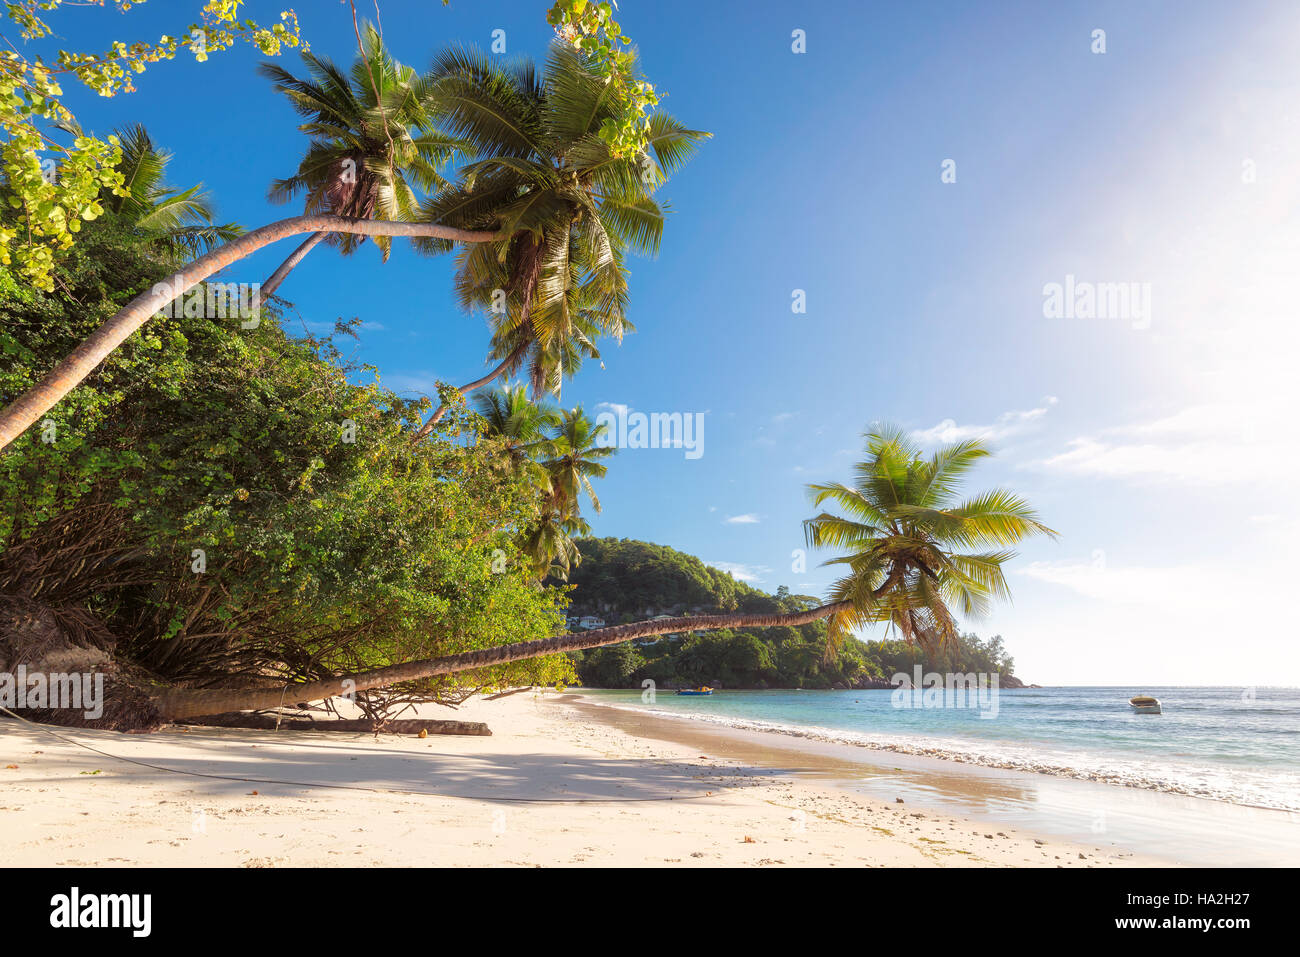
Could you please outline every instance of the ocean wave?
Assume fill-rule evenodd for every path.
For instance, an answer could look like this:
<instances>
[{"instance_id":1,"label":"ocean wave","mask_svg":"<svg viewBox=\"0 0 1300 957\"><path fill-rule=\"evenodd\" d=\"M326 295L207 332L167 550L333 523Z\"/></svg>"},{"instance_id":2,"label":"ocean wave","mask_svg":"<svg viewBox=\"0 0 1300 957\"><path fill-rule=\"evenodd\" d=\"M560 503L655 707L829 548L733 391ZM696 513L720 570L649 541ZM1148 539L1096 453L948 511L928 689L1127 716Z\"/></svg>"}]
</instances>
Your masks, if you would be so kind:
<instances>
[{"instance_id":1,"label":"ocean wave","mask_svg":"<svg viewBox=\"0 0 1300 957\"><path fill-rule=\"evenodd\" d=\"M1111 754L1101 758L1085 752L1067 753L1002 742L996 744L944 738L864 733L810 725L794 725L756 719L695 712L685 712L608 703L588 696L586 702L619 710L837 744L938 759L993 768L1036 773L1222 801L1246 806L1300 812L1300 775L1277 772L1249 772L1239 768L1218 768L1201 765L1163 765L1139 758L1124 759Z\"/></svg>"}]
</instances>

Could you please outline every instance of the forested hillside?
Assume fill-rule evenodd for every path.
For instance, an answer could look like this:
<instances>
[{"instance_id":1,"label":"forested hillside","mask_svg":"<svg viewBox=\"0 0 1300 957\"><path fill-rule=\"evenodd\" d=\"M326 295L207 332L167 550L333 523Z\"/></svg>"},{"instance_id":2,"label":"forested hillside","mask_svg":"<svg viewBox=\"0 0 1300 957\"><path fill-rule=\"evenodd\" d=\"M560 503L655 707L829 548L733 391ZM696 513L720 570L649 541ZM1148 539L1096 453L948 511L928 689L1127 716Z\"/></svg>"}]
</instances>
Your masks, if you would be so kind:
<instances>
[{"instance_id":1,"label":"forested hillside","mask_svg":"<svg viewBox=\"0 0 1300 957\"><path fill-rule=\"evenodd\" d=\"M899 671L910 673L918 662L929 672L1000 672L1003 688L1021 684L1012 676L1013 662L999 635L985 641L972 634L962 635L956 645L928 658L919 648L898 640L863 642L850 638L830 661L826 655L826 623L821 621L799 626L668 635L649 641L611 646L572 654L582 683L591 687L637 687L647 677L663 688L704 684L727 688L849 688L888 687L888 679ZM571 572L570 623L585 615L599 616L610 625L662 615L692 615L736 611L786 613L819 604L817 597L790 594L784 586L768 595L691 556L662 545L626 539L578 539L583 561Z\"/></svg>"}]
</instances>

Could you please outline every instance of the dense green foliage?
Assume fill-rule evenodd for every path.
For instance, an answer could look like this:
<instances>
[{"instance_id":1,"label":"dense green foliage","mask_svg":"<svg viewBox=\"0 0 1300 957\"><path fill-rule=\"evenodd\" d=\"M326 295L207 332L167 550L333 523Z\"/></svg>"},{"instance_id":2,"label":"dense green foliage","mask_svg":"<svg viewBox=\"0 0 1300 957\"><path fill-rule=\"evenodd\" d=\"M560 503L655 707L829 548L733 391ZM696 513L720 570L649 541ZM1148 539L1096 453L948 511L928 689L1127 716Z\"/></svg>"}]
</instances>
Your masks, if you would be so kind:
<instances>
[{"instance_id":1,"label":"dense green foliage","mask_svg":"<svg viewBox=\"0 0 1300 957\"><path fill-rule=\"evenodd\" d=\"M1012 673L1013 665L998 636L986 641L965 633L932 653L901 640L863 642L849 636L835 656L827 658L827 624L821 621L795 627L727 630L667 636L651 641L610 646L573 655L581 682L590 687L632 688L649 678L661 686L711 685L726 688L822 688L879 686L900 671L910 674L917 663L927 671ZM790 613L819 603L811 597L791 595L783 587L774 595L764 593L695 558L662 545L607 538L579 540L583 561L572 574L571 615L596 614L613 624L661 615L709 614L727 612Z\"/></svg>"},{"instance_id":2,"label":"dense green foliage","mask_svg":"<svg viewBox=\"0 0 1300 957\"><path fill-rule=\"evenodd\" d=\"M584 561L569 578L575 586L570 614L601 614L611 624L665 615L712 611L779 612L803 605L783 607L775 598L738 581L725 572L706 565L697 558L664 546L627 539L589 538L578 542Z\"/></svg>"},{"instance_id":3,"label":"dense green foliage","mask_svg":"<svg viewBox=\"0 0 1300 957\"><path fill-rule=\"evenodd\" d=\"M265 309L255 329L233 318L155 317L0 459L0 591L8 613L53 615L84 641L103 644L159 680L216 684L249 679L308 680L424 657L549 636L558 629L561 592L539 587L514 538L540 511L537 489L497 465L493 442L450 441L448 436L478 430L479 419L463 411L423 443L411 443L411 426L429 405L403 400L344 363L329 340L291 338ZM41 292L0 269L0 400L8 401L26 389L127 300L159 279L167 268L129 226L110 215L84 229L80 242L55 272L55 292ZM420 688L447 697L479 684L556 683L570 676L568 660L555 656L447 678Z\"/></svg>"}]
</instances>

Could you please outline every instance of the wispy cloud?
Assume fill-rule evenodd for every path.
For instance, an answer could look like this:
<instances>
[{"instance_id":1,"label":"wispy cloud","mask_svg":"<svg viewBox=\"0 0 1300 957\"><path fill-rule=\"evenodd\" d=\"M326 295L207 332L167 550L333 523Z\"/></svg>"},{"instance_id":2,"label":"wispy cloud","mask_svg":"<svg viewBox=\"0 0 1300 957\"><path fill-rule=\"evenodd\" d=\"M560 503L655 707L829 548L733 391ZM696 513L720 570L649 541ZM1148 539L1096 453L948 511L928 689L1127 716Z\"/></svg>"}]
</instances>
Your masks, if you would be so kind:
<instances>
[{"instance_id":1,"label":"wispy cloud","mask_svg":"<svg viewBox=\"0 0 1300 957\"><path fill-rule=\"evenodd\" d=\"M730 516L725 519L725 523L732 524L756 524L760 522L760 518L757 514L751 513L739 514L741 515Z\"/></svg>"},{"instance_id":2,"label":"wispy cloud","mask_svg":"<svg viewBox=\"0 0 1300 957\"><path fill-rule=\"evenodd\" d=\"M939 445L974 439L998 441L1021 434L1035 426L1059 400L1054 396L1046 396L1041 406L1026 410L1014 410L1003 413L992 424L959 424L953 419L945 419L931 428L911 431L911 439L923 445Z\"/></svg>"},{"instance_id":3,"label":"wispy cloud","mask_svg":"<svg viewBox=\"0 0 1300 957\"><path fill-rule=\"evenodd\" d=\"M772 570L766 566L720 561L709 561L704 564L729 574L738 581L749 583L758 583L764 580L763 576Z\"/></svg>"},{"instance_id":4,"label":"wispy cloud","mask_svg":"<svg viewBox=\"0 0 1300 957\"><path fill-rule=\"evenodd\" d=\"M381 376L381 384L399 395L414 393L425 395L433 395L436 391L436 378L433 373L424 371L409 373L389 373Z\"/></svg>"},{"instance_id":5,"label":"wispy cloud","mask_svg":"<svg viewBox=\"0 0 1300 957\"><path fill-rule=\"evenodd\" d=\"M1123 479L1167 480L1205 485L1264 478L1284 476L1291 458L1279 436L1246 409L1220 404L1192 406L1167 416L1145 422L1112 428L1068 441L1065 450L1038 463L1046 469L1084 476Z\"/></svg>"},{"instance_id":6,"label":"wispy cloud","mask_svg":"<svg viewBox=\"0 0 1300 957\"><path fill-rule=\"evenodd\" d=\"M335 333L337 326L337 321L315 320L301 320L297 325L313 335L324 337ZM380 322L364 321L353 327L356 332L373 332L384 331L387 327Z\"/></svg>"},{"instance_id":7,"label":"wispy cloud","mask_svg":"<svg viewBox=\"0 0 1300 957\"><path fill-rule=\"evenodd\" d=\"M1146 611L1162 608L1184 612L1205 605L1205 596L1221 592L1226 582L1224 568L1195 564L1160 566L1116 566L1107 564L1100 552L1090 561L1034 562L1013 572L1019 575L1066 588L1088 598L1103 602L1139 606Z\"/></svg>"}]
</instances>

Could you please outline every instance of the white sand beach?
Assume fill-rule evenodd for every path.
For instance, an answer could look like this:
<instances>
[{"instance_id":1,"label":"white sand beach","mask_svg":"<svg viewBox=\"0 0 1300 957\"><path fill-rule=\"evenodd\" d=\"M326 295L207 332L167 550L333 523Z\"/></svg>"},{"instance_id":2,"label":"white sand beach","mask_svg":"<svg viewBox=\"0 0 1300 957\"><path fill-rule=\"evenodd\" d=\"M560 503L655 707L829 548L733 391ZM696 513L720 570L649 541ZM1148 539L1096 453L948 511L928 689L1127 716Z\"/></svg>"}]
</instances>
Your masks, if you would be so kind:
<instances>
[{"instance_id":1,"label":"white sand beach","mask_svg":"<svg viewBox=\"0 0 1300 957\"><path fill-rule=\"evenodd\" d=\"M476 699L454 712L431 708L429 716L487 721L491 737L385 735L171 728L148 736L52 729L64 738L16 721L0 721L0 862L7 866L328 866L333 865L500 866L995 866L1106 867L1162 863L1153 858L985 825L896 802L880 801L704 752L696 745L633 736L549 695L525 693L494 701ZM156 767L131 763L87 750L73 742Z\"/></svg>"}]
</instances>

